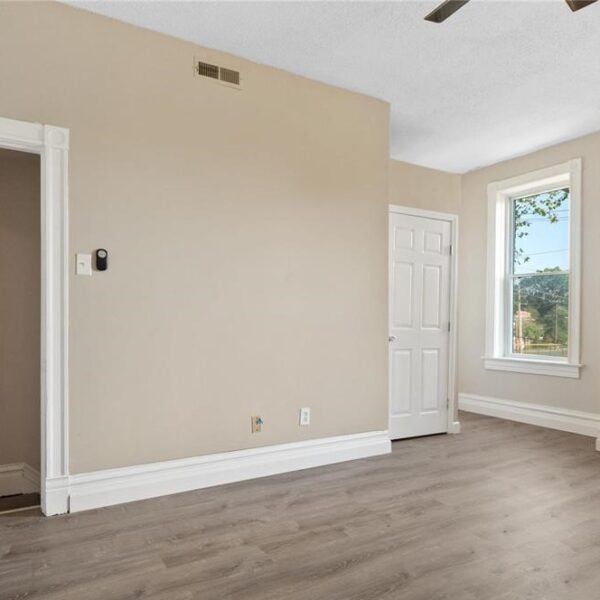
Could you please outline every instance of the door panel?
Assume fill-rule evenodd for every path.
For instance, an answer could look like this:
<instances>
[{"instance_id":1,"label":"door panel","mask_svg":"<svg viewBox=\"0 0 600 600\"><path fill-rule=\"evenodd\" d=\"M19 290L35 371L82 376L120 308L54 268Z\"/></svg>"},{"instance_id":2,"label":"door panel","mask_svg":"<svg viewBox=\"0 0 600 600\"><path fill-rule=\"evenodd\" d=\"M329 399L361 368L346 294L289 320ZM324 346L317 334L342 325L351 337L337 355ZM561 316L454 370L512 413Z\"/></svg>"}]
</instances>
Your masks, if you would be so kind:
<instances>
[{"instance_id":1,"label":"door panel","mask_svg":"<svg viewBox=\"0 0 600 600\"><path fill-rule=\"evenodd\" d=\"M403 415L410 414L411 408L411 374L412 354L411 350L402 350L393 350L392 355L391 367L393 372L392 379L395 387L392 394L391 410L393 415Z\"/></svg>"},{"instance_id":2,"label":"door panel","mask_svg":"<svg viewBox=\"0 0 600 600\"><path fill-rule=\"evenodd\" d=\"M435 232L430 232L426 231L424 234L424 252L438 254L442 254L442 237L439 233Z\"/></svg>"},{"instance_id":3,"label":"door panel","mask_svg":"<svg viewBox=\"0 0 600 600\"><path fill-rule=\"evenodd\" d=\"M424 264L423 268L422 320L422 328L437 329L441 329L441 288L442 270L439 265L430 265Z\"/></svg>"},{"instance_id":4,"label":"door panel","mask_svg":"<svg viewBox=\"0 0 600 600\"><path fill-rule=\"evenodd\" d=\"M439 405L439 390L440 368L439 360L440 351L436 348L422 350L422 386L421 411L425 412L437 410Z\"/></svg>"},{"instance_id":5,"label":"door panel","mask_svg":"<svg viewBox=\"0 0 600 600\"><path fill-rule=\"evenodd\" d=\"M413 324L413 303L414 299L413 288L413 265L409 263L398 262L394 264L393 281L394 296L393 315L393 322L395 327L400 328L411 328Z\"/></svg>"},{"instance_id":6,"label":"door panel","mask_svg":"<svg viewBox=\"0 0 600 600\"><path fill-rule=\"evenodd\" d=\"M390 213L390 315L390 437L394 439L447 432L448 361L449 357L450 253L451 229L450 222L437 219Z\"/></svg>"},{"instance_id":7,"label":"door panel","mask_svg":"<svg viewBox=\"0 0 600 600\"><path fill-rule=\"evenodd\" d=\"M400 227L396 227L395 232L394 239L395 249L406 249L410 250L413 249L414 237L414 233L413 229Z\"/></svg>"}]
</instances>

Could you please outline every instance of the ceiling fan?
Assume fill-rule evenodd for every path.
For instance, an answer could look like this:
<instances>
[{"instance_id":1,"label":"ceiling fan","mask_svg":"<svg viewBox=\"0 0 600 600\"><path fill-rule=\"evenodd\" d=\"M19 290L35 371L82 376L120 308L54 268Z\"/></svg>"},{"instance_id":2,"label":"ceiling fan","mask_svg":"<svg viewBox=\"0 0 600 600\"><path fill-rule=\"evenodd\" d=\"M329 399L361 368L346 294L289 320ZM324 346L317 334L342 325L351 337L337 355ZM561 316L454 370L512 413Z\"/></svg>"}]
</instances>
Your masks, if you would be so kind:
<instances>
[{"instance_id":1,"label":"ceiling fan","mask_svg":"<svg viewBox=\"0 0 600 600\"><path fill-rule=\"evenodd\" d=\"M462 7L470 1L468 0L446 0L425 17L425 20L432 22L439 23L444 21ZM565 0L569 7L573 11L577 11L587 6L596 2L598 0Z\"/></svg>"}]
</instances>

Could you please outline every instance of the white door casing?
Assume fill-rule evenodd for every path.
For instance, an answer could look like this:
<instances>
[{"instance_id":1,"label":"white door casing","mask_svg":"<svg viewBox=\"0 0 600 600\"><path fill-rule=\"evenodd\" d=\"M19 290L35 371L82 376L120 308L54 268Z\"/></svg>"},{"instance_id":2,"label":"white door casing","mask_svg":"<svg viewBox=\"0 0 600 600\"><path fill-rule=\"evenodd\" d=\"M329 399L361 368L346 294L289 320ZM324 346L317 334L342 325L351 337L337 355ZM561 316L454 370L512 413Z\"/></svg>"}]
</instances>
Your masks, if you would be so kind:
<instances>
[{"instance_id":1,"label":"white door casing","mask_svg":"<svg viewBox=\"0 0 600 600\"><path fill-rule=\"evenodd\" d=\"M389 219L389 340L390 412L389 427L391 440L454 431L458 427L453 422L453 411L449 410L449 401L454 392L453 374L452 343L450 332L453 312L452 291L452 247L454 219L450 214L440 217L435 214L392 207Z\"/></svg>"},{"instance_id":2,"label":"white door casing","mask_svg":"<svg viewBox=\"0 0 600 600\"><path fill-rule=\"evenodd\" d=\"M41 509L46 516L68 512L67 482L69 473L68 440L68 177L69 129L36 123L0 118L0 148L22 151L41 155L41 365Z\"/></svg>"}]
</instances>

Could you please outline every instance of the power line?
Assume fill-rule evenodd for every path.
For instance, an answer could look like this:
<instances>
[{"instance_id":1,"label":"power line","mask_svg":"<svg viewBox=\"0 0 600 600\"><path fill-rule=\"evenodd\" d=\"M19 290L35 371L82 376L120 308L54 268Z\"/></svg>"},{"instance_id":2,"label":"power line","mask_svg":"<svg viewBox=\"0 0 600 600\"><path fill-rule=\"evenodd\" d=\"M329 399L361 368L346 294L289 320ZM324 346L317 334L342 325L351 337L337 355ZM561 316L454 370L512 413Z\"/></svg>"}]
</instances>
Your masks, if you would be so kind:
<instances>
[{"instance_id":1,"label":"power line","mask_svg":"<svg viewBox=\"0 0 600 600\"><path fill-rule=\"evenodd\" d=\"M538 255L554 253L567 252L568 248L566 249L552 250L531 252L523 251L523 254L527 256L534 256Z\"/></svg>"}]
</instances>

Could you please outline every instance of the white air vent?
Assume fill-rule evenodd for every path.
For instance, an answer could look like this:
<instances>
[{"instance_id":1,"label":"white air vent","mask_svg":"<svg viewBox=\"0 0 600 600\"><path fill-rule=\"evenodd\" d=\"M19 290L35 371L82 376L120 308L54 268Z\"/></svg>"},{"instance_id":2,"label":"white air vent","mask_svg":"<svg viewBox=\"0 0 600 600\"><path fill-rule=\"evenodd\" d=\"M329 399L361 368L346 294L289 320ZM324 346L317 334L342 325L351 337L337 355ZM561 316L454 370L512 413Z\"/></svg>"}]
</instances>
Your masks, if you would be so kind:
<instances>
[{"instance_id":1,"label":"white air vent","mask_svg":"<svg viewBox=\"0 0 600 600\"><path fill-rule=\"evenodd\" d=\"M241 79L239 71L206 62L195 60L195 75L215 80L224 85L239 89L241 88Z\"/></svg>"}]
</instances>

